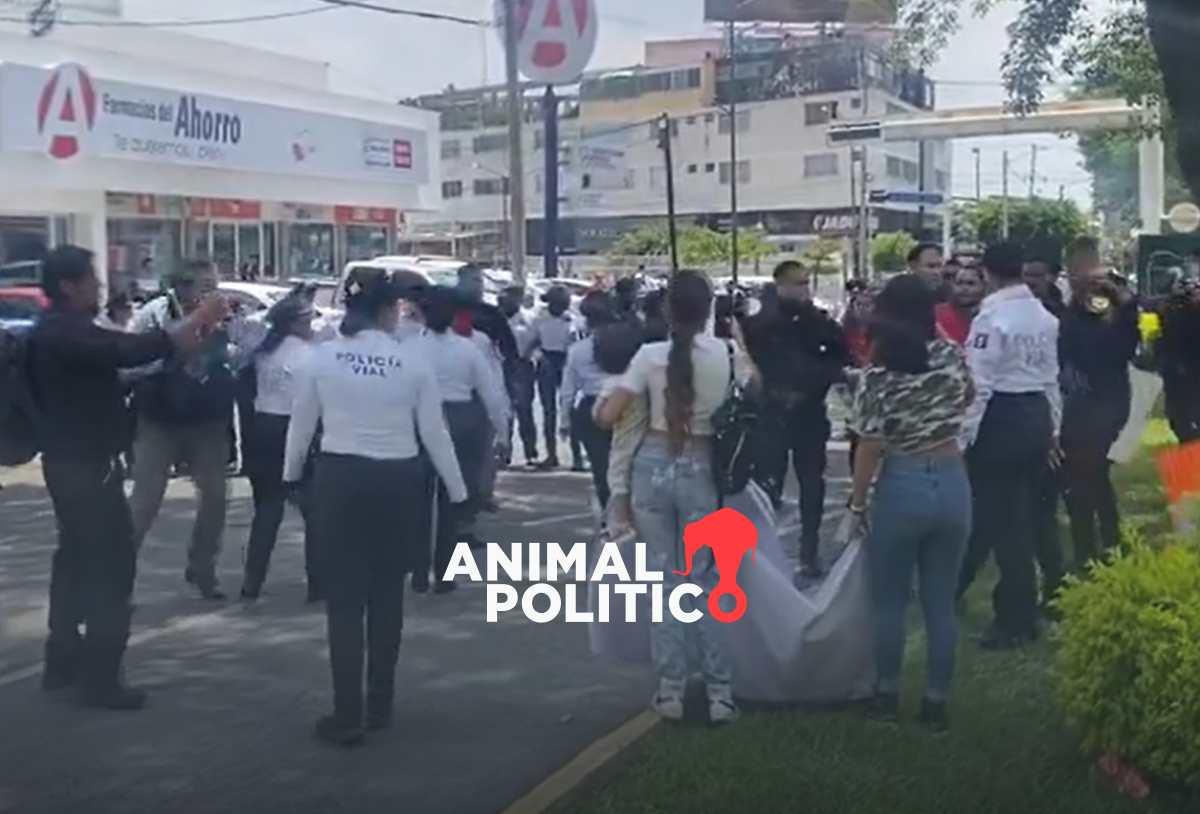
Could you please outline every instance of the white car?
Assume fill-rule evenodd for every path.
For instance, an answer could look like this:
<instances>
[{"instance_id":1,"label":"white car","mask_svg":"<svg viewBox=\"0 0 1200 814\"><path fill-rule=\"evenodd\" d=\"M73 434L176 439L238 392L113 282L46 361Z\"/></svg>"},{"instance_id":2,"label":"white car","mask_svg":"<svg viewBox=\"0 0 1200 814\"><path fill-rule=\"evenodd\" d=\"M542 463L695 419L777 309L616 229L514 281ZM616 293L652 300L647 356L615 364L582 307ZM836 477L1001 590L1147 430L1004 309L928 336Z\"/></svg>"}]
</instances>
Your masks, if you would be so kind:
<instances>
[{"instance_id":1,"label":"white car","mask_svg":"<svg viewBox=\"0 0 1200 814\"><path fill-rule=\"evenodd\" d=\"M406 272L416 275L428 285L450 287L457 286L459 271L471 263L441 256L382 256L371 260L350 262L346 265L339 284L339 288L343 285L351 271L357 268L383 269L390 272ZM496 304L500 286L484 271L484 302L491 305Z\"/></svg>"},{"instance_id":2,"label":"white car","mask_svg":"<svg viewBox=\"0 0 1200 814\"><path fill-rule=\"evenodd\" d=\"M271 307L290 293L291 287L265 283L229 282L221 282L218 286L219 293L229 300L234 310L240 313L244 323L244 327L250 340L266 331L266 315ZM319 339L331 338L332 327L340 323L341 313L335 310L317 306L313 327ZM238 341L246 341L245 337Z\"/></svg>"}]
</instances>

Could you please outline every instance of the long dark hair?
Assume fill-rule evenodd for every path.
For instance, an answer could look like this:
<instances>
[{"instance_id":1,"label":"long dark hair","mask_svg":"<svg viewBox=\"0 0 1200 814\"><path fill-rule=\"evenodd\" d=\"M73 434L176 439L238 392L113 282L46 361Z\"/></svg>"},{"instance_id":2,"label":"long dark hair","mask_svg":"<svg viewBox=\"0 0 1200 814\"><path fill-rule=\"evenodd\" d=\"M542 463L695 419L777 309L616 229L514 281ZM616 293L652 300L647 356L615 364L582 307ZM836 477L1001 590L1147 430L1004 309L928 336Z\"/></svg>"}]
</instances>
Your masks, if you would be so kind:
<instances>
[{"instance_id":1,"label":"long dark hair","mask_svg":"<svg viewBox=\"0 0 1200 814\"><path fill-rule=\"evenodd\" d=\"M908 374L918 374L929 371L929 358L928 343L937 337L935 312L936 296L926 283L914 275L899 275L888 282L875 300L869 331L873 361L891 371Z\"/></svg>"},{"instance_id":2,"label":"long dark hair","mask_svg":"<svg viewBox=\"0 0 1200 814\"><path fill-rule=\"evenodd\" d=\"M670 347L666 374L665 411L671 448L675 454L681 453L690 430L692 415L696 395L692 352L695 338L705 327L712 307L713 293L707 277L697 271L680 271L672 277L667 293L667 303L670 325Z\"/></svg>"},{"instance_id":3,"label":"long dark hair","mask_svg":"<svg viewBox=\"0 0 1200 814\"><path fill-rule=\"evenodd\" d=\"M460 306L456 293L450 288L434 286L426 290L420 298L419 303L426 328L436 334L445 334L453 323Z\"/></svg>"}]
</instances>

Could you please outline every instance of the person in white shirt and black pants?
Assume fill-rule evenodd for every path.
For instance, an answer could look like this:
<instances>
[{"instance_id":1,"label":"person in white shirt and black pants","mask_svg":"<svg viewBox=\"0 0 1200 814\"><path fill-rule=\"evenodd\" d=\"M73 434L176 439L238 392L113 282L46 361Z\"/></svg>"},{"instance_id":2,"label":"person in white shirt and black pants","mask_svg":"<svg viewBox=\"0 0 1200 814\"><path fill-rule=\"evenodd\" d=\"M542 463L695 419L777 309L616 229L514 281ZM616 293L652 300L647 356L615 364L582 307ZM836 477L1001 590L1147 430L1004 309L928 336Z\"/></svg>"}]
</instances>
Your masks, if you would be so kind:
<instances>
[{"instance_id":1,"label":"person in white shirt and black pants","mask_svg":"<svg viewBox=\"0 0 1200 814\"><path fill-rule=\"evenodd\" d=\"M287 433L298 379L309 363L312 353L314 308L302 293L293 292L272 307L267 316L269 331L252 356L255 387L253 402L253 430L245 441L245 468L251 484L255 511L248 541L241 598L252 602L259 598L284 514L288 494L283 484L283 466ZM309 602L320 600L320 594L315 550L309 514L308 489L298 495L298 504L305 521L305 558Z\"/></svg>"},{"instance_id":2,"label":"person in white shirt and black pants","mask_svg":"<svg viewBox=\"0 0 1200 814\"><path fill-rule=\"evenodd\" d=\"M573 320L569 312L570 296L565 287L558 285L552 287L541 297L547 306L546 312L536 318L533 324L534 339L529 350L538 350L541 354L536 373L538 392L543 414L543 429L546 446L546 458L538 467L544 469L554 469L559 467L556 432L558 425L558 392L561 385L568 350L573 340ZM580 462L577 457L574 463L577 467Z\"/></svg>"},{"instance_id":3,"label":"person in white shirt and black pants","mask_svg":"<svg viewBox=\"0 0 1200 814\"><path fill-rule=\"evenodd\" d=\"M1034 559L1034 510L1042 469L1049 457L1055 466L1062 463L1058 440L1062 413L1058 356L1059 321L1046 310L1022 279L1023 255L1017 247L1005 244L987 249L982 262L993 290L973 322L965 349L977 392L966 418L964 445L969 451L975 505L974 532L964 569L972 573L993 551L1001 574L993 595L995 620L980 644L989 650L1019 647L1037 636L1038 592Z\"/></svg>"},{"instance_id":4,"label":"person in white shirt and black pants","mask_svg":"<svg viewBox=\"0 0 1200 814\"><path fill-rule=\"evenodd\" d=\"M420 302L426 331L411 344L434 371L455 453L468 493L467 504L453 508L444 478L438 490L436 546L433 564L437 594L454 590L455 583L442 580L460 529L470 529L479 509L483 483L485 456L491 453L488 442L493 435L501 447L507 444L508 405L501 378L493 370L480 347L468 339L450 330L460 303L458 296L451 288L433 287L425 290ZM429 586L428 547L422 547L423 560L419 560L413 574L413 589L423 593Z\"/></svg>"},{"instance_id":5,"label":"person in white shirt and black pants","mask_svg":"<svg viewBox=\"0 0 1200 814\"><path fill-rule=\"evenodd\" d=\"M363 651L365 614L367 662L365 728L386 729L392 722L395 672L403 623L403 582L419 551L424 468L418 454L422 446L445 485L449 501L459 505L468 496L443 413L441 396L433 370L416 342L399 343L393 336L400 318L401 285L383 270L365 269L353 271L345 281L346 315L340 327L341 337L317 347L298 387L286 444L284 482L294 486L301 481L318 423L323 427L316 466L314 515L321 561L320 576L327 606L328 632L334 691L334 712L317 723L317 736L341 747L360 744L364 737Z\"/></svg>"}]
</instances>

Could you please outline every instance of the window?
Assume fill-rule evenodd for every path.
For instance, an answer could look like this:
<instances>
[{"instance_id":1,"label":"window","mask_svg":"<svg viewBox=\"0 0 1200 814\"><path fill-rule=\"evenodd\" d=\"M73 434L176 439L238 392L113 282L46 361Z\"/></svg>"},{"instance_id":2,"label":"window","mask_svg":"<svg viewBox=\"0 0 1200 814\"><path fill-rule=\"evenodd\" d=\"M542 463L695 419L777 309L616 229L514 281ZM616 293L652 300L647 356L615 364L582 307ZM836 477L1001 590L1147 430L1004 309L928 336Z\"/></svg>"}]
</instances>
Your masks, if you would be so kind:
<instances>
[{"instance_id":1,"label":"window","mask_svg":"<svg viewBox=\"0 0 1200 814\"><path fill-rule=\"evenodd\" d=\"M887 156L886 163L887 174L889 177L902 179L910 183L918 183L920 172L919 165L915 162L893 156Z\"/></svg>"},{"instance_id":2,"label":"window","mask_svg":"<svg viewBox=\"0 0 1200 814\"><path fill-rule=\"evenodd\" d=\"M507 179L493 178L486 179L476 179L474 182L474 194L478 196L500 195L508 193L508 186Z\"/></svg>"},{"instance_id":3,"label":"window","mask_svg":"<svg viewBox=\"0 0 1200 814\"><path fill-rule=\"evenodd\" d=\"M441 159L446 160L453 159L457 159L461 157L461 142L457 139L450 139L441 142Z\"/></svg>"},{"instance_id":4,"label":"window","mask_svg":"<svg viewBox=\"0 0 1200 814\"><path fill-rule=\"evenodd\" d=\"M803 173L805 177L819 177L834 176L838 174L838 155L834 153L825 153L827 154L808 155L804 157Z\"/></svg>"},{"instance_id":5,"label":"window","mask_svg":"<svg viewBox=\"0 0 1200 814\"><path fill-rule=\"evenodd\" d=\"M885 109L887 115L905 115L909 113L909 110L901 106L891 102L887 102Z\"/></svg>"},{"instance_id":6,"label":"window","mask_svg":"<svg viewBox=\"0 0 1200 814\"><path fill-rule=\"evenodd\" d=\"M920 172L919 164L909 161L904 161L904 180L910 183L918 183Z\"/></svg>"},{"instance_id":7,"label":"window","mask_svg":"<svg viewBox=\"0 0 1200 814\"><path fill-rule=\"evenodd\" d=\"M903 173L902 160L893 156L887 156L886 161L886 172L889 177L898 178L903 177Z\"/></svg>"},{"instance_id":8,"label":"window","mask_svg":"<svg viewBox=\"0 0 1200 814\"><path fill-rule=\"evenodd\" d=\"M687 174L692 175L697 174L698 170L698 164L689 164L687 167Z\"/></svg>"},{"instance_id":9,"label":"window","mask_svg":"<svg viewBox=\"0 0 1200 814\"><path fill-rule=\"evenodd\" d=\"M820 103L807 103L805 106L805 124L809 126L825 124L838 118L838 102L835 101Z\"/></svg>"},{"instance_id":10,"label":"window","mask_svg":"<svg viewBox=\"0 0 1200 814\"><path fill-rule=\"evenodd\" d=\"M447 181L442 183L442 197L446 199L461 198L463 194L464 186L462 181Z\"/></svg>"},{"instance_id":11,"label":"window","mask_svg":"<svg viewBox=\"0 0 1200 814\"><path fill-rule=\"evenodd\" d=\"M861 109L862 105L862 99L858 97L853 97L850 101L850 105L852 109Z\"/></svg>"},{"instance_id":12,"label":"window","mask_svg":"<svg viewBox=\"0 0 1200 814\"><path fill-rule=\"evenodd\" d=\"M939 170L935 172L935 181L936 187L939 191L943 191L947 190L949 183L948 173L944 171Z\"/></svg>"},{"instance_id":13,"label":"window","mask_svg":"<svg viewBox=\"0 0 1200 814\"><path fill-rule=\"evenodd\" d=\"M697 120L696 116L686 116L686 124L690 126L695 125Z\"/></svg>"},{"instance_id":14,"label":"window","mask_svg":"<svg viewBox=\"0 0 1200 814\"><path fill-rule=\"evenodd\" d=\"M534 139L533 137L535 151L542 150L544 146L544 130L540 129L534 129Z\"/></svg>"},{"instance_id":15,"label":"window","mask_svg":"<svg viewBox=\"0 0 1200 814\"><path fill-rule=\"evenodd\" d=\"M714 162L710 162L705 164L705 172L710 174L716 171L716 166Z\"/></svg>"},{"instance_id":16,"label":"window","mask_svg":"<svg viewBox=\"0 0 1200 814\"><path fill-rule=\"evenodd\" d=\"M507 133L497 133L478 136L473 139L473 149L474 153L479 154L491 152L504 151L508 149L509 143Z\"/></svg>"},{"instance_id":17,"label":"window","mask_svg":"<svg viewBox=\"0 0 1200 814\"><path fill-rule=\"evenodd\" d=\"M704 117L704 122L707 124L712 124L715 119L715 114L711 113L707 113Z\"/></svg>"},{"instance_id":18,"label":"window","mask_svg":"<svg viewBox=\"0 0 1200 814\"><path fill-rule=\"evenodd\" d=\"M748 161L739 161L737 165L737 178L739 184L749 184L751 179L750 166L750 162ZM730 162L720 162L719 183L722 185L730 185Z\"/></svg>"},{"instance_id":19,"label":"window","mask_svg":"<svg viewBox=\"0 0 1200 814\"><path fill-rule=\"evenodd\" d=\"M746 110L739 110L737 113L737 129L738 133L746 133L750 128L750 111ZM719 134L730 134L729 117L727 114L721 114L719 118Z\"/></svg>"}]
</instances>

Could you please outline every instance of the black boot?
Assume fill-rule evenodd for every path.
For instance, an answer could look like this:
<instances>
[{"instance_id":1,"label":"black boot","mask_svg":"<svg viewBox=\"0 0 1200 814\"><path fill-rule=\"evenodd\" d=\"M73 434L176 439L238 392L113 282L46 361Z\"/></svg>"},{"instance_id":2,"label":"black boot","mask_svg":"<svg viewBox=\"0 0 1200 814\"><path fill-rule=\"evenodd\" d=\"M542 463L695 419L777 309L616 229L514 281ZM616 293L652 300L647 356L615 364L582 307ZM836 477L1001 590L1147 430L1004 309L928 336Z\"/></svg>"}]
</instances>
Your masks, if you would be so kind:
<instances>
[{"instance_id":1,"label":"black boot","mask_svg":"<svg viewBox=\"0 0 1200 814\"><path fill-rule=\"evenodd\" d=\"M397 630L395 640L375 643L368 653L366 706L366 727L368 731L377 731L390 728L393 721L395 675L400 646L399 635Z\"/></svg>"},{"instance_id":2,"label":"black boot","mask_svg":"<svg viewBox=\"0 0 1200 814\"><path fill-rule=\"evenodd\" d=\"M318 719L315 729L315 734L321 740L333 745L345 748L360 746L364 740L364 732L361 725L345 724L335 714Z\"/></svg>"},{"instance_id":3,"label":"black boot","mask_svg":"<svg viewBox=\"0 0 1200 814\"><path fill-rule=\"evenodd\" d=\"M145 706L147 696L145 692L124 685L121 676L121 663L125 647L125 638L93 640L90 636L85 643L84 671L82 690L82 702L89 707L113 710L139 710Z\"/></svg>"},{"instance_id":4,"label":"black boot","mask_svg":"<svg viewBox=\"0 0 1200 814\"><path fill-rule=\"evenodd\" d=\"M44 667L42 678L42 689L48 692L58 691L75 685L79 678L82 647L82 642L77 633L72 641L61 641L52 637L46 641Z\"/></svg>"}]
</instances>

